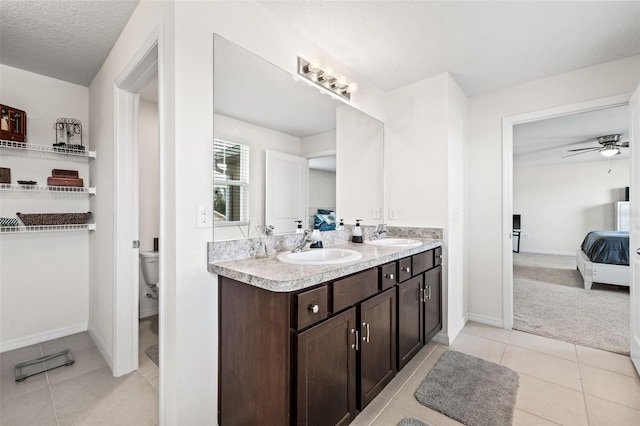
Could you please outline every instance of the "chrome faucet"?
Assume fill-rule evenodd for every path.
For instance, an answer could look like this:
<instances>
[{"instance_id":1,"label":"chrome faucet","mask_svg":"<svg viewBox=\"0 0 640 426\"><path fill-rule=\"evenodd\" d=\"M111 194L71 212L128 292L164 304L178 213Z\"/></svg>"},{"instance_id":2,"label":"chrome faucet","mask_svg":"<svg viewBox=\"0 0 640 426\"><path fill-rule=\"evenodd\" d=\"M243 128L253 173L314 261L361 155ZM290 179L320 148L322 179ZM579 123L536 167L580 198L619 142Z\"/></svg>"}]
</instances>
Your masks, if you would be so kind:
<instances>
[{"instance_id":1,"label":"chrome faucet","mask_svg":"<svg viewBox=\"0 0 640 426\"><path fill-rule=\"evenodd\" d=\"M314 240L311 236L311 231L307 228L304 232L300 241L292 250L293 253L295 253L303 251L306 245L314 242Z\"/></svg>"},{"instance_id":2,"label":"chrome faucet","mask_svg":"<svg viewBox=\"0 0 640 426\"><path fill-rule=\"evenodd\" d=\"M273 225L269 225L264 227L265 236L273 236L275 227Z\"/></svg>"},{"instance_id":3,"label":"chrome faucet","mask_svg":"<svg viewBox=\"0 0 640 426\"><path fill-rule=\"evenodd\" d=\"M382 238L384 236L386 236L387 232L386 228L386 224L378 224L373 234L370 238L370 240L374 240Z\"/></svg>"}]
</instances>

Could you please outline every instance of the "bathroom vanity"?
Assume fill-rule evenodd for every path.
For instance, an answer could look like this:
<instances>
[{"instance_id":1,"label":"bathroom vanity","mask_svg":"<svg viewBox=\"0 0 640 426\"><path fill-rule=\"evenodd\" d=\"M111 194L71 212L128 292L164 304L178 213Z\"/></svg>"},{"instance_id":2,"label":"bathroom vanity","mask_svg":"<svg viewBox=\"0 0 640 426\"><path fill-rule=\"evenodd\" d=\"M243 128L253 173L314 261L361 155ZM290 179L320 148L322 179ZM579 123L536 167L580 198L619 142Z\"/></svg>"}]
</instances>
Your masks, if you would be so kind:
<instances>
[{"instance_id":1,"label":"bathroom vanity","mask_svg":"<svg viewBox=\"0 0 640 426\"><path fill-rule=\"evenodd\" d=\"M275 259L251 259L210 264L210 270L219 274L219 421L220 425L347 425L390 382L395 375L442 327L441 294L441 242L427 240L420 247L409 249L382 249L360 244L345 245L362 253L362 260L345 265L317 266L284 265Z\"/></svg>"}]
</instances>

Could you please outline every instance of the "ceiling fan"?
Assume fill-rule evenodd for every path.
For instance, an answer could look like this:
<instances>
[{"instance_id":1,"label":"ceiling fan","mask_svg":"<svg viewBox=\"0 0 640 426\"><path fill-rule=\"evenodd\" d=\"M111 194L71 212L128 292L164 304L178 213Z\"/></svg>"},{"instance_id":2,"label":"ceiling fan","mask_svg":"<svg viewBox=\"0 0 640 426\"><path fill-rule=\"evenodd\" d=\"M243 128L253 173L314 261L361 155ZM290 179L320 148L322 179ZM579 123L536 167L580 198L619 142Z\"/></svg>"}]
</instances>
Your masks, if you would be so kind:
<instances>
[{"instance_id":1,"label":"ceiling fan","mask_svg":"<svg viewBox=\"0 0 640 426\"><path fill-rule=\"evenodd\" d=\"M587 148L582 148L567 150L573 153L566 155L561 158L565 158L585 153L598 151L605 157L610 158L620 154L620 148L629 148L629 141L622 142L620 141L622 134L612 134L598 137L592 140L599 142L600 146L596 146Z\"/></svg>"}]
</instances>

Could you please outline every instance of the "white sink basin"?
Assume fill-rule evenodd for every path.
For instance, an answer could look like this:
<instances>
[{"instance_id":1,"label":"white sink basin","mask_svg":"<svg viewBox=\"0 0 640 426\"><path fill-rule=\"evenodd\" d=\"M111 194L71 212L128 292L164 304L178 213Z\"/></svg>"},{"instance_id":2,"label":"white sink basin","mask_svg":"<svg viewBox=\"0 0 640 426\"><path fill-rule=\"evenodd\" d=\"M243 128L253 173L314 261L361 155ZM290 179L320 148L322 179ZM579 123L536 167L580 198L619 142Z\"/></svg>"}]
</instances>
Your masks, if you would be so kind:
<instances>
[{"instance_id":1,"label":"white sink basin","mask_svg":"<svg viewBox=\"0 0 640 426\"><path fill-rule=\"evenodd\" d=\"M291 264L306 265L325 265L346 263L358 260L363 256L354 250L333 248L327 248L325 249L311 249L307 251L295 253L291 252L285 252L278 255L277 259L282 262Z\"/></svg>"},{"instance_id":2,"label":"white sink basin","mask_svg":"<svg viewBox=\"0 0 640 426\"><path fill-rule=\"evenodd\" d=\"M369 240L365 240L365 244L373 245L378 246L400 248L413 248L421 246L422 242L414 239L398 238L382 238L384 239Z\"/></svg>"}]
</instances>

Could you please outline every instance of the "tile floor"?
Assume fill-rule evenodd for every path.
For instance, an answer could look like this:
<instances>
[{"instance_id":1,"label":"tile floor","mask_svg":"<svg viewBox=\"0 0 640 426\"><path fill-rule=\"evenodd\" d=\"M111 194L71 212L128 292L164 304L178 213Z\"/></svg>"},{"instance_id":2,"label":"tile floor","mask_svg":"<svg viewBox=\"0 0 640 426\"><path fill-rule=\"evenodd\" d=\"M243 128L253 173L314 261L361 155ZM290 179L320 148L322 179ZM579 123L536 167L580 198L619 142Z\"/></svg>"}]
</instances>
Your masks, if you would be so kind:
<instances>
[{"instance_id":1,"label":"tile floor","mask_svg":"<svg viewBox=\"0 0 640 426\"><path fill-rule=\"evenodd\" d=\"M126 376L115 378L87 332L77 334L0 354L0 426L124 425L158 425L158 369L143 351L158 340L157 315L140 321L139 369ZM14 381L14 367L16 363L29 360L67 348L71 350L76 361L74 365L57 369L31 377L20 383Z\"/></svg>"},{"instance_id":2,"label":"tile floor","mask_svg":"<svg viewBox=\"0 0 640 426\"><path fill-rule=\"evenodd\" d=\"M357 417L352 425L394 426L404 417L417 418L432 426L459 425L459 423L419 404L413 396L415 390L442 354L451 349L504 365L519 372L520 382L513 425L599 425L614 426L640 425L640 380L628 357L515 331L509 331L469 322L451 347L431 342L403 369L376 399ZM158 369L144 353L144 349L157 341L157 316L140 322L140 369L124 377L114 378L88 335L84 333L0 354L0 425L113 425L132 426L157 424L158 402ZM16 384L13 379L13 364L65 348L71 348L77 361L73 367L64 367Z\"/></svg>"},{"instance_id":3,"label":"tile floor","mask_svg":"<svg viewBox=\"0 0 640 426\"><path fill-rule=\"evenodd\" d=\"M505 330L469 322L450 347L431 342L414 358L353 422L352 426L374 425L379 426L393 426L406 417L416 418L432 426L461 425L455 421L418 403L413 396L415 390L444 352L451 349L507 366L519 373L520 382L514 419L514 426L533 425L582 425L625 426L640 425L640 379L628 357L516 331Z\"/></svg>"}]
</instances>

